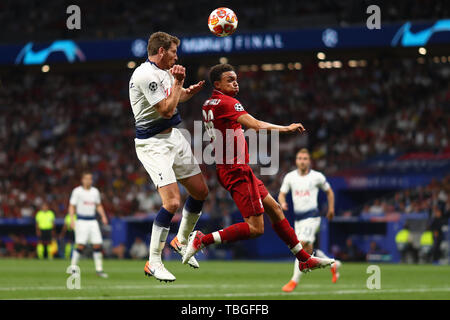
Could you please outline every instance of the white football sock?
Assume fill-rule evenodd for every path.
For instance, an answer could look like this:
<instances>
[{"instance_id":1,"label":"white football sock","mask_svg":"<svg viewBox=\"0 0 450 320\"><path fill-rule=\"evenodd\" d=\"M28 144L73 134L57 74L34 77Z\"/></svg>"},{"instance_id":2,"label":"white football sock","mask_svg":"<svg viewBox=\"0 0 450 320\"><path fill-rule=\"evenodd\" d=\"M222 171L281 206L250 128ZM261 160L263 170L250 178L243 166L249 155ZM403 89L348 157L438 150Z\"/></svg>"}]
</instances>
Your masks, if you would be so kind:
<instances>
[{"instance_id":1,"label":"white football sock","mask_svg":"<svg viewBox=\"0 0 450 320\"><path fill-rule=\"evenodd\" d=\"M95 269L98 273L99 272L103 271L102 262L102 252L98 251L99 252L94 251L93 253L93 257L95 265Z\"/></svg>"},{"instance_id":2,"label":"white football sock","mask_svg":"<svg viewBox=\"0 0 450 320\"><path fill-rule=\"evenodd\" d=\"M150 263L154 263L161 262L161 254L168 236L169 230L171 228L167 228L159 226L155 223L153 223L150 245L149 250L149 261Z\"/></svg>"},{"instance_id":3,"label":"white football sock","mask_svg":"<svg viewBox=\"0 0 450 320\"><path fill-rule=\"evenodd\" d=\"M325 254L322 250L318 249L316 250L315 251L315 256L319 257L320 258L324 258L329 259L331 258L326 255Z\"/></svg>"},{"instance_id":4,"label":"white football sock","mask_svg":"<svg viewBox=\"0 0 450 320\"><path fill-rule=\"evenodd\" d=\"M182 244L187 244L188 240L189 234L193 231L196 224L201 215L202 212L198 213L194 213L190 212L184 207L182 213L182 218L177 235L178 241Z\"/></svg>"},{"instance_id":5,"label":"white football sock","mask_svg":"<svg viewBox=\"0 0 450 320\"><path fill-rule=\"evenodd\" d=\"M299 269L299 263L298 259L295 259L294 266L294 272L292 277L291 280L296 281L294 282L299 283L300 279L302 275L302 273Z\"/></svg>"},{"instance_id":6,"label":"white football sock","mask_svg":"<svg viewBox=\"0 0 450 320\"><path fill-rule=\"evenodd\" d=\"M76 250L73 250L71 262L72 267L73 266L77 266L78 264L79 258L80 260L80 255L79 251L75 249Z\"/></svg>"}]
</instances>

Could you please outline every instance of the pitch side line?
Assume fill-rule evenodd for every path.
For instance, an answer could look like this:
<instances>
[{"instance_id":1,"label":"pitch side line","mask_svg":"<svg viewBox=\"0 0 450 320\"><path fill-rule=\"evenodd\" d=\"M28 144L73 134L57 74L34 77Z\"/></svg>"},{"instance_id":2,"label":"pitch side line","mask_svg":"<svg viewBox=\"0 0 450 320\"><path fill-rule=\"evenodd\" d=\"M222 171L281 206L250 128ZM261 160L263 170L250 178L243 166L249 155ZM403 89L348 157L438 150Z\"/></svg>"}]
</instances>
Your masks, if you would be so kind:
<instances>
[{"instance_id":1,"label":"pitch side line","mask_svg":"<svg viewBox=\"0 0 450 320\"><path fill-rule=\"evenodd\" d=\"M213 289L222 288L226 289L229 288L277 288L283 285L263 285L261 284L255 285L235 284L237 285L225 284L216 285L204 284L169 284L171 283L163 285L120 285L98 286L88 286L84 287L82 286L81 290L88 290L111 289L131 290L140 289L147 290L155 288L156 289L173 289L196 288L215 288ZM26 287L1 287L0 291L35 291L58 290L67 290L66 286L50 286L32 287L28 286ZM318 288L323 287L323 285L315 284L302 284L302 288ZM339 288L353 288L360 287L359 285L339 285Z\"/></svg>"},{"instance_id":2,"label":"pitch side line","mask_svg":"<svg viewBox=\"0 0 450 320\"><path fill-rule=\"evenodd\" d=\"M335 294L369 294L392 293L406 293L429 292L450 292L450 287L445 288L401 289L389 289L371 290L367 289L361 290L347 290L325 291L307 291L287 293L281 292L267 292L245 293L228 293L218 294L210 293L189 295L189 298L214 297L254 297L277 296L297 296L312 295ZM125 299L157 299L166 298L170 299L179 298L186 298L186 294L172 295L147 295L125 296L94 297L87 296L67 297L49 297L27 298L23 298L20 300L68 300L72 299L79 300L89 299L98 300Z\"/></svg>"}]
</instances>

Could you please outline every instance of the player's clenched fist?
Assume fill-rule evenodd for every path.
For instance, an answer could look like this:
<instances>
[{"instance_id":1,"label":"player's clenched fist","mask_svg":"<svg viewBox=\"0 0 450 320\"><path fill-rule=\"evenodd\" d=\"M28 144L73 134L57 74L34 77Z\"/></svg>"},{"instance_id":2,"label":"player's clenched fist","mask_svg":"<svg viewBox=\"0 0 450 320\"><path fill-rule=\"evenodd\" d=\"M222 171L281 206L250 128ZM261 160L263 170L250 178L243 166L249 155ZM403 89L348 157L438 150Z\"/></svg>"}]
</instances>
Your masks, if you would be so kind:
<instances>
[{"instance_id":1,"label":"player's clenched fist","mask_svg":"<svg viewBox=\"0 0 450 320\"><path fill-rule=\"evenodd\" d=\"M184 66L179 65L174 65L170 70L170 71L174 77L174 78L180 82L184 81L186 75Z\"/></svg>"},{"instance_id":2,"label":"player's clenched fist","mask_svg":"<svg viewBox=\"0 0 450 320\"><path fill-rule=\"evenodd\" d=\"M302 124L300 123L293 123L286 127L286 128L288 132L292 132L299 131L301 133L305 131L305 130Z\"/></svg>"}]
</instances>

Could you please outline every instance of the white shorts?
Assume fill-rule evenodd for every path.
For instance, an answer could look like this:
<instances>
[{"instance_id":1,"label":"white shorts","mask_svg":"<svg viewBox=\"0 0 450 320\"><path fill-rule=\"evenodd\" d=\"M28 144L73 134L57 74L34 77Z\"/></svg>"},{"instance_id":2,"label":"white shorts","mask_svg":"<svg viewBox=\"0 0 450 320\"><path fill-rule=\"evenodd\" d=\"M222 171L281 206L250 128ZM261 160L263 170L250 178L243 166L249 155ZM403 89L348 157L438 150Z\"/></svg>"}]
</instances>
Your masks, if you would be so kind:
<instances>
[{"instance_id":1,"label":"white shorts","mask_svg":"<svg viewBox=\"0 0 450 320\"><path fill-rule=\"evenodd\" d=\"M97 220L85 220L77 219L75 226L75 243L85 245L89 243L96 245L101 244L103 242L101 233L99 225Z\"/></svg>"},{"instance_id":2,"label":"white shorts","mask_svg":"<svg viewBox=\"0 0 450 320\"><path fill-rule=\"evenodd\" d=\"M321 217L313 217L309 218L295 221L295 231L299 240L313 244L315 240L315 236L319 229L321 220Z\"/></svg>"},{"instance_id":3,"label":"white shorts","mask_svg":"<svg viewBox=\"0 0 450 320\"><path fill-rule=\"evenodd\" d=\"M177 128L172 128L171 133L159 134L147 139L135 139L135 144L137 156L150 176L156 187L161 187L175 182L182 179L201 173L198 163L191 150L191 147L187 140Z\"/></svg>"}]
</instances>

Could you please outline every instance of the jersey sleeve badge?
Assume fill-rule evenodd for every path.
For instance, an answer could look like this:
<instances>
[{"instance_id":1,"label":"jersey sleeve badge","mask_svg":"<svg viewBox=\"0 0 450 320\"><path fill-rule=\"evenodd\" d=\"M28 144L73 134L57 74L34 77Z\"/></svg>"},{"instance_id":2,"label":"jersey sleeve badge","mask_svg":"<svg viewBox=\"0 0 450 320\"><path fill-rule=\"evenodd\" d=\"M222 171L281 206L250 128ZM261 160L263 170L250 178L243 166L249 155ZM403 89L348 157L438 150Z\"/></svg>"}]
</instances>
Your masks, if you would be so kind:
<instances>
[{"instance_id":1,"label":"jersey sleeve badge","mask_svg":"<svg viewBox=\"0 0 450 320\"><path fill-rule=\"evenodd\" d=\"M234 106L234 107L237 112L240 112L244 111L244 107L239 103L236 103Z\"/></svg>"},{"instance_id":2,"label":"jersey sleeve badge","mask_svg":"<svg viewBox=\"0 0 450 320\"><path fill-rule=\"evenodd\" d=\"M154 92L155 91L157 90L158 86L158 84L157 83L153 81L153 83L152 81L149 85L149 89Z\"/></svg>"}]
</instances>

